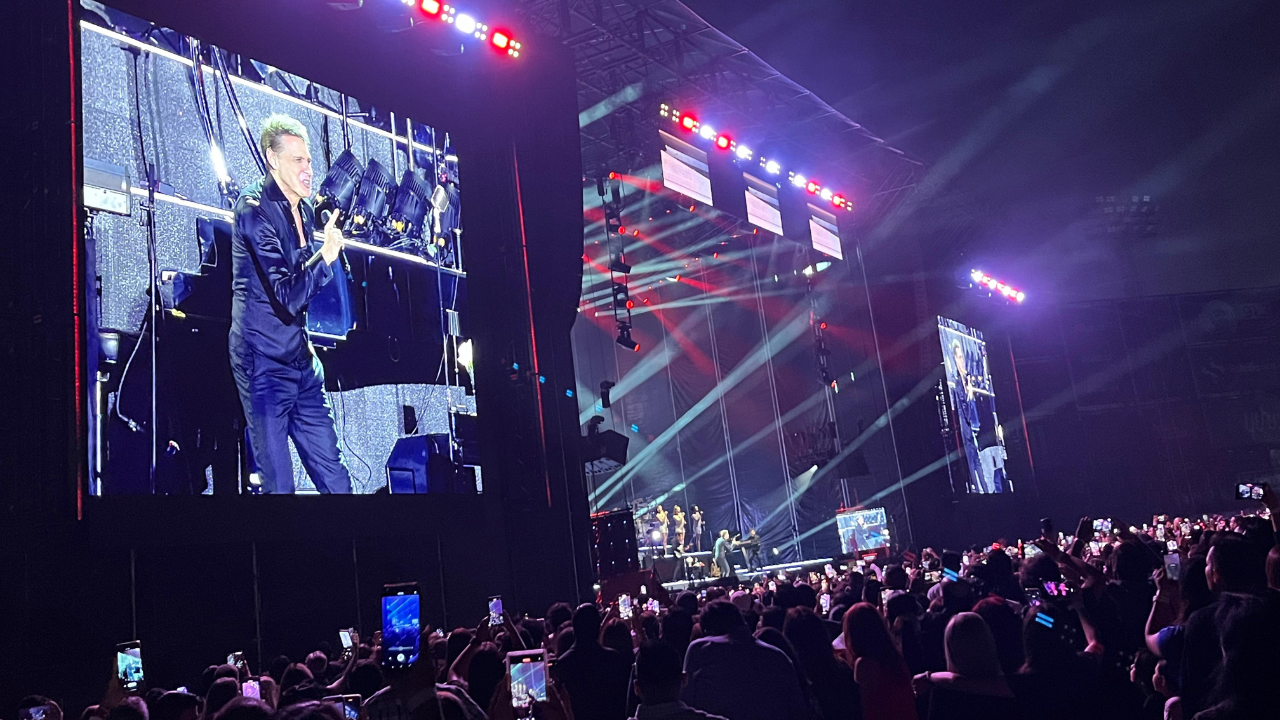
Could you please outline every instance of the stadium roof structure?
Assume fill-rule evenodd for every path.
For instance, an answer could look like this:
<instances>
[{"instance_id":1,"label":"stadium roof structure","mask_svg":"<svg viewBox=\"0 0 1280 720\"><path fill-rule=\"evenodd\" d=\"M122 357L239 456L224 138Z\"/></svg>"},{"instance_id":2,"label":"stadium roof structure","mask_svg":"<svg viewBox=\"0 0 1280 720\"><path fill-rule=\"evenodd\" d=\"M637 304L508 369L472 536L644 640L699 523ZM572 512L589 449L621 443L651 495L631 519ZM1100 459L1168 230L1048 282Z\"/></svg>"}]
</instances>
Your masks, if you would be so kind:
<instances>
[{"instance_id":1,"label":"stadium roof structure","mask_svg":"<svg viewBox=\"0 0 1280 720\"><path fill-rule=\"evenodd\" d=\"M760 59L676 0L530 0L522 8L529 25L545 35L559 39L575 53L584 172L589 176L613 170L633 170L657 161L659 108L662 103L696 112L761 155L785 159L785 168L823 179L823 183L856 199L859 226L872 227L912 190L924 163L893 147Z\"/></svg>"}]
</instances>

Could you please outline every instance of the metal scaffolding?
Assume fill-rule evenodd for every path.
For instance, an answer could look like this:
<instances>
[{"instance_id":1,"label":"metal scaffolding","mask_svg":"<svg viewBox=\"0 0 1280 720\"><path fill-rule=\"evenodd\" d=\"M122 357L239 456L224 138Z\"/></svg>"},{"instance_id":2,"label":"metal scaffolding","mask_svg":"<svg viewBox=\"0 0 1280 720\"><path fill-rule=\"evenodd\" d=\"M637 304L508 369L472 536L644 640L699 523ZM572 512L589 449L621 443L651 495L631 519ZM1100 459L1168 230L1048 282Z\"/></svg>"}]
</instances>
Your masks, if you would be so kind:
<instances>
[{"instance_id":1,"label":"metal scaffolding","mask_svg":"<svg viewBox=\"0 0 1280 720\"><path fill-rule=\"evenodd\" d=\"M889 144L785 76L675 0L533 0L523 5L527 24L573 49L576 63L584 171L588 176L607 170L634 170L656 161L658 149L658 104L665 102L699 112L764 155L787 157L830 186L854 193L859 200L859 226L871 228L913 189L923 163Z\"/></svg>"}]
</instances>

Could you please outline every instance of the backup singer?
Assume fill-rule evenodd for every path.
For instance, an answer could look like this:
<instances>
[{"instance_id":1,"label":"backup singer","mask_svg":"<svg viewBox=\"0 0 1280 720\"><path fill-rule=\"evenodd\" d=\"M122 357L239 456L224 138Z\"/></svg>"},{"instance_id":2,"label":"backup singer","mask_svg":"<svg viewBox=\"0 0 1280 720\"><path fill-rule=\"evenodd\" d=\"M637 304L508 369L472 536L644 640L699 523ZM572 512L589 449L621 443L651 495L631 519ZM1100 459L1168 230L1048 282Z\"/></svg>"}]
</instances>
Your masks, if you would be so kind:
<instances>
[{"instance_id":1,"label":"backup singer","mask_svg":"<svg viewBox=\"0 0 1280 720\"><path fill-rule=\"evenodd\" d=\"M674 505L672 515L672 521L674 525L675 546L681 552L685 552L686 519L685 513L679 505Z\"/></svg>"},{"instance_id":2,"label":"backup singer","mask_svg":"<svg viewBox=\"0 0 1280 720\"><path fill-rule=\"evenodd\" d=\"M659 523L659 527L661 534L661 546L665 549L669 545L668 535L670 519L668 514L660 503L656 508L655 517Z\"/></svg>"},{"instance_id":3,"label":"backup singer","mask_svg":"<svg viewBox=\"0 0 1280 720\"><path fill-rule=\"evenodd\" d=\"M702 552L702 538L704 531L703 514L698 505L693 505L691 515L692 525L691 529L694 540L693 545L695 551Z\"/></svg>"},{"instance_id":4,"label":"backup singer","mask_svg":"<svg viewBox=\"0 0 1280 720\"><path fill-rule=\"evenodd\" d=\"M288 116L273 114L264 123L259 142L269 167L268 174L241 194L235 208L232 248L233 280L232 324L229 336L231 363L246 420L250 446L265 493L293 493L295 489L288 439L292 439L308 475L321 493L351 493L351 479L340 457L332 412L324 388L323 368L310 343L306 328L307 304L334 275L333 266L345 243L334 215L324 229L324 241L318 252L309 251L315 216L309 201L313 176L306 127Z\"/></svg>"}]
</instances>

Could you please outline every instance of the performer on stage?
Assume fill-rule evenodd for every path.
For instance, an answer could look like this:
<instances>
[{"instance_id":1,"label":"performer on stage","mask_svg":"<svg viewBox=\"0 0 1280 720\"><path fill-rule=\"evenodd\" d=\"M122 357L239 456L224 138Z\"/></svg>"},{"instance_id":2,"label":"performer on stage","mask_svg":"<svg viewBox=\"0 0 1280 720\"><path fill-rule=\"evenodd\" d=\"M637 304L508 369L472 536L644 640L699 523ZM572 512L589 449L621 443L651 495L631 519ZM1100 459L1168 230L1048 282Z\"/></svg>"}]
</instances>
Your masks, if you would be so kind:
<instances>
[{"instance_id":1,"label":"performer on stage","mask_svg":"<svg viewBox=\"0 0 1280 720\"><path fill-rule=\"evenodd\" d=\"M661 532L661 545L663 549L667 548L669 543L668 536L669 525L670 519L668 514L660 503L656 509L655 516L659 523L659 528Z\"/></svg>"},{"instance_id":2,"label":"performer on stage","mask_svg":"<svg viewBox=\"0 0 1280 720\"><path fill-rule=\"evenodd\" d=\"M235 207L232 247L233 287L232 323L229 340L232 368L245 415L250 447L265 493L293 493L295 489L288 441L291 437L307 473L320 493L351 493L351 479L340 457L333 417L324 388L323 369L308 338L305 321L308 304L335 273L333 269L345 242L334 215L324 229L324 242L315 254L310 249L315 220L309 201L313 176L306 127L289 116L273 114L263 124L259 142L269 167L268 175L243 191Z\"/></svg>"},{"instance_id":3,"label":"performer on stage","mask_svg":"<svg viewBox=\"0 0 1280 720\"><path fill-rule=\"evenodd\" d=\"M720 577L728 577L731 573L731 567L729 559L729 554L733 547L733 543L730 538L729 532L726 528L720 531L719 536L715 543L713 553L713 558L720 571Z\"/></svg>"},{"instance_id":4,"label":"performer on stage","mask_svg":"<svg viewBox=\"0 0 1280 720\"><path fill-rule=\"evenodd\" d=\"M759 570L759 556L761 541L755 528L751 528L749 532L748 537L735 544L742 549L748 572L753 572Z\"/></svg>"},{"instance_id":5,"label":"performer on stage","mask_svg":"<svg viewBox=\"0 0 1280 720\"><path fill-rule=\"evenodd\" d=\"M691 514L692 524L692 533L694 540L694 549L698 552L702 552L702 542L704 530L704 524L702 511L697 505L693 505Z\"/></svg>"},{"instance_id":6,"label":"performer on stage","mask_svg":"<svg viewBox=\"0 0 1280 720\"><path fill-rule=\"evenodd\" d=\"M673 507L672 519L674 526L675 546L681 552L685 552L686 520L685 513L678 504Z\"/></svg>"}]
</instances>

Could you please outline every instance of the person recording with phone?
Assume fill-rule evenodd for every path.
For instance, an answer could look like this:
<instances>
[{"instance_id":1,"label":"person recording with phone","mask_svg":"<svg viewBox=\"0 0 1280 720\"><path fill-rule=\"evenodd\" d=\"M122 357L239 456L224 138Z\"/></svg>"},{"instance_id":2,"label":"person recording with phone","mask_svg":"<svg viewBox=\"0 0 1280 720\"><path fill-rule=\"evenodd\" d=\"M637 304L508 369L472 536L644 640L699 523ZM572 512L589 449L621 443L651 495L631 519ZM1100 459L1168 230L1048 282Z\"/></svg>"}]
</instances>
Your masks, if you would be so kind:
<instances>
[{"instance_id":1,"label":"person recording with phone","mask_svg":"<svg viewBox=\"0 0 1280 720\"><path fill-rule=\"evenodd\" d=\"M345 243L335 212L323 229L324 241L318 251L310 251L315 219L310 201L313 173L306 127L286 115L272 114L263 125L259 143L270 171L259 181L245 189L236 203L232 244L232 322L229 341L232 368L246 420L249 444L265 494L288 494L296 491L288 442L291 438L309 477L321 493L351 493L351 480L340 456L332 411L325 393L323 368L307 336L306 321L308 304L334 276L333 264L339 259Z\"/></svg>"}]
</instances>

